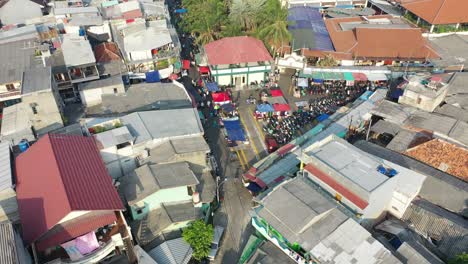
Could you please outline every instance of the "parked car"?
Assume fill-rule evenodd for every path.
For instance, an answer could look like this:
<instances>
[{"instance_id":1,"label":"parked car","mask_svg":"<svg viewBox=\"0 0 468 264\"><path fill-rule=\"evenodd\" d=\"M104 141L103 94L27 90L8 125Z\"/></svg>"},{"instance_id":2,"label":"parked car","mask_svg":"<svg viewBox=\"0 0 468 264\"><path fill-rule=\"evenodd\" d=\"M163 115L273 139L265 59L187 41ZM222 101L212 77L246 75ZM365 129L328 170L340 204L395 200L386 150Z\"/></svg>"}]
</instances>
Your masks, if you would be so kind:
<instances>
[{"instance_id":1,"label":"parked car","mask_svg":"<svg viewBox=\"0 0 468 264\"><path fill-rule=\"evenodd\" d=\"M275 138L267 135L265 138L265 142L268 152L268 153L272 153L276 151L278 148L278 144Z\"/></svg>"},{"instance_id":2,"label":"parked car","mask_svg":"<svg viewBox=\"0 0 468 264\"><path fill-rule=\"evenodd\" d=\"M213 240L211 244L211 249L208 257L210 260L214 260L219 250L220 243L224 233L224 227L220 226L215 226L214 229L214 233Z\"/></svg>"}]
</instances>

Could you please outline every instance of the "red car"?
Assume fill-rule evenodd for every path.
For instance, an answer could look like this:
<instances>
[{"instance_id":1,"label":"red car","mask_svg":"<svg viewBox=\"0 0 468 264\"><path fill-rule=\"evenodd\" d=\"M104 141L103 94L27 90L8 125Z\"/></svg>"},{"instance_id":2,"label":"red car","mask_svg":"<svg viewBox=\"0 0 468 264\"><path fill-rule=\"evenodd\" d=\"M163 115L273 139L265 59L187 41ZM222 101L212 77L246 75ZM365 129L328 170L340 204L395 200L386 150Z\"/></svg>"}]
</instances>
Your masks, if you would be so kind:
<instances>
[{"instance_id":1,"label":"red car","mask_svg":"<svg viewBox=\"0 0 468 264\"><path fill-rule=\"evenodd\" d=\"M278 148L279 147L277 142L275 138L271 136L267 135L265 138L265 142L267 149L268 153L272 153L276 151Z\"/></svg>"}]
</instances>

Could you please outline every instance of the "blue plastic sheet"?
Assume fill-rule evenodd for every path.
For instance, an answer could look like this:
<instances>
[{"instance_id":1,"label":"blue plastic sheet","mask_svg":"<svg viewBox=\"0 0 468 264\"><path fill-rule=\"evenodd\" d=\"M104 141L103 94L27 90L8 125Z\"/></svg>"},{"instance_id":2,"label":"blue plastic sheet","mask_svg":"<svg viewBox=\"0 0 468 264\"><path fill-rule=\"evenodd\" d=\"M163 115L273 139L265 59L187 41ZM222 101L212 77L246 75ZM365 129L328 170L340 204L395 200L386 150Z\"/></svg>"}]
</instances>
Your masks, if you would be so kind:
<instances>
[{"instance_id":1,"label":"blue plastic sheet","mask_svg":"<svg viewBox=\"0 0 468 264\"><path fill-rule=\"evenodd\" d=\"M145 74L146 78L146 82L149 83L161 82L160 81L160 76L158 71L149 71L151 72L146 72Z\"/></svg>"},{"instance_id":2,"label":"blue plastic sheet","mask_svg":"<svg viewBox=\"0 0 468 264\"><path fill-rule=\"evenodd\" d=\"M176 8L175 13L186 13L187 11L187 9L177 9Z\"/></svg>"},{"instance_id":3,"label":"blue plastic sheet","mask_svg":"<svg viewBox=\"0 0 468 264\"><path fill-rule=\"evenodd\" d=\"M274 107L269 104L258 104L256 110L259 112L263 113L274 112Z\"/></svg>"},{"instance_id":4,"label":"blue plastic sheet","mask_svg":"<svg viewBox=\"0 0 468 264\"><path fill-rule=\"evenodd\" d=\"M391 92L390 97L393 99L397 99L401 96L403 95L404 90L402 89L395 89Z\"/></svg>"},{"instance_id":5,"label":"blue plastic sheet","mask_svg":"<svg viewBox=\"0 0 468 264\"><path fill-rule=\"evenodd\" d=\"M329 118L329 115L327 114L322 114L320 115L316 118L318 122L324 121L325 120Z\"/></svg>"},{"instance_id":6,"label":"blue plastic sheet","mask_svg":"<svg viewBox=\"0 0 468 264\"><path fill-rule=\"evenodd\" d=\"M205 84L207 89L209 90L207 91L214 92L218 91L220 90L216 82L208 82Z\"/></svg>"},{"instance_id":7,"label":"blue plastic sheet","mask_svg":"<svg viewBox=\"0 0 468 264\"><path fill-rule=\"evenodd\" d=\"M224 120L223 123L228 135L229 140L234 141L245 141L245 135L243 130L241 126L240 120Z\"/></svg>"}]
</instances>

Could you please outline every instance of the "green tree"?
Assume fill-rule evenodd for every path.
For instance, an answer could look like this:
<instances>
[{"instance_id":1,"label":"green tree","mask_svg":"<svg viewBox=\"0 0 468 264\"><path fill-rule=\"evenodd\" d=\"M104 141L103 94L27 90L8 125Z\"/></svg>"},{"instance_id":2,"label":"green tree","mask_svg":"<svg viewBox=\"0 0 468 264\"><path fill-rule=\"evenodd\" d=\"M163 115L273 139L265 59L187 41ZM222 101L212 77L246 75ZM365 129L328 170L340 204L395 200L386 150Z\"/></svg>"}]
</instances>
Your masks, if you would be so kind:
<instances>
[{"instance_id":1,"label":"green tree","mask_svg":"<svg viewBox=\"0 0 468 264\"><path fill-rule=\"evenodd\" d=\"M212 243L214 233L213 226L208 224L208 225L202 220L198 220L191 223L188 227L183 230L182 235L183 239L192 247L193 251L192 257L196 260L201 260L208 257L210 251L211 241Z\"/></svg>"},{"instance_id":2,"label":"green tree","mask_svg":"<svg viewBox=\"0 0 468 264\"><path fill-rule=\"evenodd\" d=\"M234 0L231 5L229 16L229 20L228 22L239 25L245 32L253 32L257 27L257 15L262 12L265 4L266 0Z\"/></svg>"},{"instance_id":3,"label":"green tree","mask_svg":"<svg viewBox=\"0 0 468 264\"><path fill-rule=\"evenodd\" d=\"M196 35L196 40L198 44L203 45L211 41L218 39L220 36L221 27L223 22L226 18L224 4L222 0L183 0L183 6L188 10L181 22L181 27L183 31L192 33Z\"/></svg>"},{"instance_id":4,"label":"green tree","mask_svg":"<svg viewBox=\"0 0 468 264\"><path fill-rule=\"evenodd\" d=\"M448 264L468 264L468 253L461 253L454 258L448 261Z\"/></svg>"},{"instance_id":5,"label":"green tree","mask_svg":"<svg viewBox=\"0 0 468 264\"><path fill-rule=\"evenodd\" d=\"M260 25L257 31L256 36L263 40L266 45L269 46L274 55L282 46L287 46L292 38L291 34L288 30L288 20L287 22L288 10L282 7L279 1L275 0L267 0L263 12L259 14L258 18Z\"/></svg>"}]
</instances>

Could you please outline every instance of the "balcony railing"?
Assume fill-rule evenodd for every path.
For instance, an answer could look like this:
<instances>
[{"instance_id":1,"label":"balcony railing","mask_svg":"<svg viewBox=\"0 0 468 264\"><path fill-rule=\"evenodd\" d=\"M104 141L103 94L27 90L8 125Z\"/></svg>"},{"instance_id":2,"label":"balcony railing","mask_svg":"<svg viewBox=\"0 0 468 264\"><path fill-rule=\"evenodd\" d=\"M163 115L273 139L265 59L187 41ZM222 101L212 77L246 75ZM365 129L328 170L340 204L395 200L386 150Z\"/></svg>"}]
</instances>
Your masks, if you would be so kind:
<instances>
[{"instance_id":1,"label":"balcony railing","mask_svg":"<svg viewBox=\"0 0 468 264\"><path fill-rule=\"evenodd\" d=\"M73 83L77 83L85 81L96 80L94 79L99 79L99 73L97 68L94 64L93 66L73 68L69 69L69 74L71 78L71 82Z\"/></svg>"},{"instance_id":2,"label":"balcony railing","mask_svg":"<svg viewBox=\"0 0 468 264\"><path fill-rule=\"evenodd\" d=\"M21 95L21 90L19 89L14 89L16 90L11 90L6 92L0 93L0 98L2 98L1 102L2 101L6 101L2 99L6 98L6 100L9 100L10 98L7 97L15 97L15 98L18 97ZM15 99L13 98L12 98L10 99Z\"/></svg>"},{"instance_id":3,"label":"balcony railing","mask_svg":"<svg viewBox=\"0 0 468 264\"><path fill-rule=\"evenodd\" d=\"M114 241L113 240L109 240L109 241L101 246L97 249L90 253L86 255L82 258L78 260L73 261L69 259L56 259L48 262L45 264L78 264L93 263L97 263L114 251L116 246Z\"/></svg>"}]
</instances>

